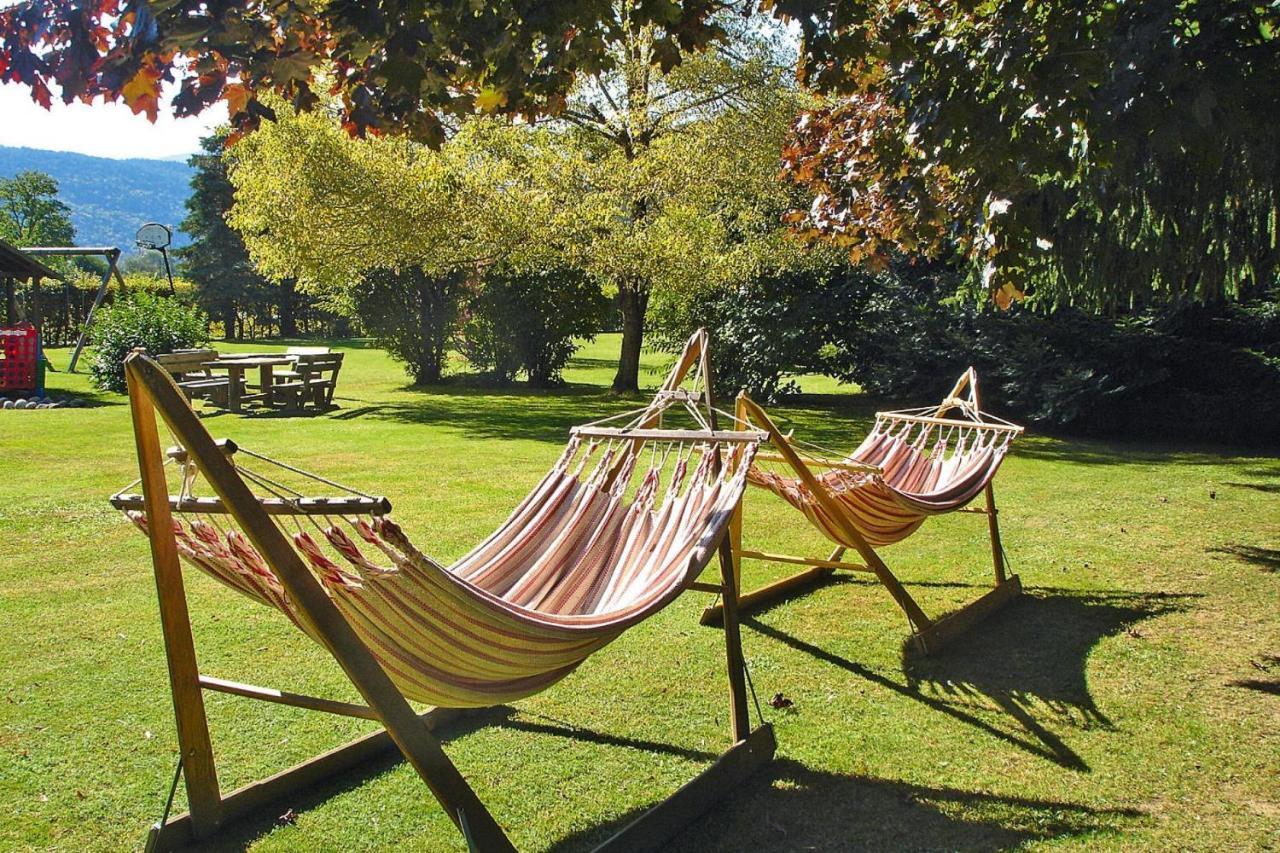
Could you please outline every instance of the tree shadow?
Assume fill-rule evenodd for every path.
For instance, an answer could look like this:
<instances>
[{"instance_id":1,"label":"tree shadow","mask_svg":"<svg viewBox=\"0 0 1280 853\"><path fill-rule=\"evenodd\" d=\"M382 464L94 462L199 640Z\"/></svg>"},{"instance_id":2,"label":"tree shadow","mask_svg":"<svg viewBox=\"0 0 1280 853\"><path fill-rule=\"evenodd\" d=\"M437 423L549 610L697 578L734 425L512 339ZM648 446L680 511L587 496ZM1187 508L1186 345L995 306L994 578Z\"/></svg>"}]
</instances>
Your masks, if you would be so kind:
<instances>
[{"instance_id":1,"label":"tree shadow","mask_svg":"<svg viewBox=\"0 0 1280 853\"><path fill-rule=\"evenodd\" d=\"M1222 486L1254 490L1269 494L1280 493L1280 482L1265 483L1224 482Z\"/></svg>"},{"instance_id":2,"label":"tree shadow","mask_svg":"<svg viewBox=\"0 0 1280 853\"><path fill-rule=\"evenodd\" d=\"M973 630L947 652L927 659L905 652L903 656L904 683L750 617L742 618L743 626L965 724L993 738L1069 769L1088 773L1089 768L1082 758L1044 724L1044 716L1085 728L1112 725L1088 692L1086 665L1089 652L1101 639L1117 634L1141 620L1184 608L1190 596L1158 593L1102 592L1084 593L1047 589L1023 596ZM1006 728L981 717L991 702L1016 725Z\"/></svg>"},{"instance_id":3,"label":"tree shadow","mask_svg":"<svg viewBox=\"0 0 1280 853\"><path fill-rule=\"evenodd\" d=\"M1272 677L1240 679L1228 682L1229 686L1244 688L1273 695L1280 695L1280 676L1270 676ZM1261 672L1269 674L1280 671L1280 655L1264 655L1260 658L1249 661L1255 668Z\"/></svg>"},{"instance_id":4,"label":"tree shadow","mask_svg":"<svg viewBox=\"0 0 1280 853\"><path fill-rule=\"evenodd\" d=\"M567 440L571 428L582 423L636 408L636 403L610 396L591 386L571 386L551 391L536 389L500 389L461 387L421 392L419 398L409 402L363 405L331 415L334 420L374 418L402 423L452 428L474 437L504 440L531 440L561 444Z\"/></svg>"},{"instance_id":5,"label":"tree shadow","mask_svg":"<svg viewBox=\"0 0 1280 853\"><path fill-rule=\"evenodd\" d=\"M1134 809L1100 809L1074 803L994 794L813 770L797 761L779 758L716 807L713 813L722 818L709 827L705 820L694 824L664 848L673 851L757 850L761 851L897 849L948 850L1013 848L1035 841L1119 832L1144 814ZM645 812L639 807L608 823L571 835L550 847L556 853L572 853L593 848Z\"/></svg>"},{"instance_id":6,"label":"tree shadow","mask_svg":"<svg viewBox=\"0 0 1280 853\"><path fill-rule=\"evenodd\" d=\"M1240 544L1233 544L1223 546L1207 548L1206 552L1226 555L1257 566L1270 573L1280 572L1280 549L1267 548Z\"/></svg>"}]
</instances>

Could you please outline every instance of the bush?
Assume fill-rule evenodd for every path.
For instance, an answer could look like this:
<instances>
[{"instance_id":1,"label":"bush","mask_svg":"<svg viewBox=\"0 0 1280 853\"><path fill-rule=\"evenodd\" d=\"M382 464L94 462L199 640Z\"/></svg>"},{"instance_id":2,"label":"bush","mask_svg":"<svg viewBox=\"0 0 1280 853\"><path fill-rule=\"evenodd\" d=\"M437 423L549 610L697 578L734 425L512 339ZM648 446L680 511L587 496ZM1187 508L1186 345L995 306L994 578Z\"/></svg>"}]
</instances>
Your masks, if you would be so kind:
<instances>
[{"instance_id":1,"label":"bush","mask_svg":"<svg viewBox=\"0 0 1280 853\"><path fill-rule=\"evenodd\" d=\"M509 383L523 370L532 386L549 387L563 384L562 370L576 349L575 338L591 338L607 320L610 307L598 284L583 273L570 269L553 269L524 273L495 269L488 272L468 300L465 308L460 349L471 364L486 373L496 382Z\"/></svg>"},{"instance_id":2,"label":"bush","mask_svg":"<svg viewBox=\"0 0 1280 853\"><path fill-rule=\"evenodd\" d=\"M354 293L355 312L362 325L393 357L403 363L416 384L436 383L442 379L449 342L456 327L463 289L460 276L433 277L416 267L401 270L379 269L368 272L362 285Z\"/></svg>"},{"instance_id":3,"label":"bush","mask_svg":"<svg viewBox=\"0 0 1280 853\"><path fill-rule=\"evenodd\" d=\"M179 349L195 347L206 342L207 319L202 312L171 298L139 292L117 299L113 304L100 307L90 331L94 354L90 367L91 382L100 389L121 392L126 390L123 361L134 348L143 346L150 355L164 354Z\"/></svg>"},{"instance_id":4,"label":"bush","mask_svg":"<svg viewBox=\"0 0 1280 853\"><path fill-rule=\"evenodd\" d=\"M813 372L860 384L869 393L920 406L939 399L968 365L978 368L984 408L1022 422L1082 434L1183 438L1267 445L1280 444L1280 313L1276 293L1211 307L1177 303L1114 319L1064 307L1047 313L1018 305L1002 313L958 297L959 277L941 265L899 263L877 275L847 268L826 274L763 279L684 303L697 307L671 310L659 303L653 313L654 341L674 352L694 326L701 324L712 330L718 392L724 400L742 386L760 400L771 401L795 390L786 375Z\"/></svg>"}]
</instances>

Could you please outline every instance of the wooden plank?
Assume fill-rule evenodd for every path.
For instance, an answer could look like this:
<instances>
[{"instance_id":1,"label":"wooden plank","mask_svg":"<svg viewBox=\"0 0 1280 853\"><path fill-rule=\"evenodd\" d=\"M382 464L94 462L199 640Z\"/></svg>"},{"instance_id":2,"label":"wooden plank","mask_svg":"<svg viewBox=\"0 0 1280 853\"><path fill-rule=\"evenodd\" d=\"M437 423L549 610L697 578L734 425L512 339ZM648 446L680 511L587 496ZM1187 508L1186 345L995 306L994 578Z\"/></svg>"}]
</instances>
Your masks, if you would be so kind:
<instances>
[{"instance_id":1,"label":"wooden plank","mask_svg":"<svg viewBox=\"0 0 1280 853\"><path fill-rule=\"evenodd\" d=\"M937 653L978 622L994 613L1020 594L1022 590L1019 576L1013 575L980 598L959 610L940 618L927 628L912 635L909 639L920 653L928 655Z\"/></svg>"},{"instance_id":2,"label":"wooden plank","mask_svg":"<svg viewBox=\"0 0 1280 853\"><path fill-rule=\"evenodd\" d=\"M203 689L295 707L376 721L377 714L365 705L333 700L221 679L202 675L198 681Z\"/></svg>"},{"instance_id":3,"label":"wooden plank","mask_svg":"<svg viewBox=\"0 0 1280 853\"><path fill-rule=\"evenodd\" d=\"M304 498L293 501L276 498L257 498L258 502L267 515L329 515L352 514L384 515L391 512L391 504L386 498L378 497L369 498L355 497L319 498ZM232 512L220 498L190 498L182 499L176 495L169 495L170 511L191 514L228 514ZM129 493L115 494L110 499L111 505L120 510L141 510L143 506L143 496Z\"/></svg>"},{"instance_id":4,"label":"wooden plank","mask_svg":"<svg viewBox=\"0 0 1280 853\"><path fill-rule=\"evenodd\" d=\"M580 426L571 429L571 434L579 436L608 438L616 440L649 441L656 440L743 443L756 443L762 441L763 433L748 431L659 429L655 428L616 428L593 426Z\"/></svg>"},{"instance_id":5,"label":"wooden plank","mask_svg":"<svg viewBox=\"0 0 1280 853\"><path fill-rule=\"evenodd\" d=\"M624 851L638 853L663 849L666 844L680 830L709 810L717 801L728 795L741 790L743 785L755 772L769 763L776 752L776 739L771 725L766 723L735 744L706 770L685 785L669 798L654 806L599 847L596 851Z\"/></svg>"},{"instance_id":6,"label":"wooden plank","mask_svg":"<svg viewBox=\"0 0 1280 853\"><path fill-rule=\"evenodd\" d=\"M803 565L858 572L874 573L871 568L863 564L852 563L840 560L801 556L797 556L768 552L763 552L751 550L741 550L739 553L742 557L770 562L789 564Z\"/></svg>"},{"instance_id":7,"label":"wooden plank","mask_svg":"<svg viewBox=\"0 0 1280 853\"><path fill-rule=\"evenodd\" d=\"M398 746L458 828L482 851L514 851L511 842L410 706L365 645L361 641L244 482L185 401L180 391L162 367L145 356L134 352L126 361L126 370L149 395L166 422L197 463L203 476L227 506L254 548L266 559L296 606L299 618L321 639Z\"/></svg>"},{"instance_id":8,"label":"wooden plank","mask_svg":"<svg viewBox=\"0 0 1280 853\"><path fill-rule=\"evenodd\" d=\"M223 829L235 822L259 814L280 813L274 809L288 807L287 799L383 756L397 747L385 729L360 737L264 779L250 783L226 795L222 802L225 817ZM195 833L190 812L171 817L164 825L152 828L147 850L167 851L184 849L202 837ZM435 707L419 717L426 728L434 730L471 711Z\"/></svg>"},{"instance_id":9,"label":"wooden plank","mask_svg":"<svg viewBox=\"0 0 1280 853\"><path fill-rule=\"evenodd\" d=\"M817 566L771 583L752 591L742 593L738 599L739 613L755 612L768 603L820 585L828 580L835 570L828 567ZM709 626L720 626L723 620L723 611L720 602L705 608L700 617L700 623Z\"/></svg>"},{"instance_id":10,"label":"wooden plank","mask_svg":"<svg viewBox=\"0 0 1280 853\"><path fill-rule=\"evenodd\" d=\"M161 623L181 758L194 829L201 834L214 832L223 818L219 787L203 701L180 564L167 497L167 488L154 408L142 385L135 376L127 375L127 388L141 478Z\"/></svg>"}]
</instances>

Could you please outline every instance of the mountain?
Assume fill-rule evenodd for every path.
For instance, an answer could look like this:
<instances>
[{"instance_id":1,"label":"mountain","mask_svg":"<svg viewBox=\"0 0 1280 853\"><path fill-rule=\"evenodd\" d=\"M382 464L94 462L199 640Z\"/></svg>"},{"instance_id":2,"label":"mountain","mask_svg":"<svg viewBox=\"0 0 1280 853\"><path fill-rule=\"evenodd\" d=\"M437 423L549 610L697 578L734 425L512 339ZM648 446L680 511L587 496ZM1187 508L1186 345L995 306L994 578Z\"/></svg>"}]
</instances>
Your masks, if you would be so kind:
<instances>
[{"instance_id":1,"label":"mountain","mask_svg":"<svg viewBox=\"0 0 1280 853\"><path fill-rule=\"evenodd\" d=\"M190 192L191 169L184 163L171 160L102 158L73 153L0 146L0 177L8 178L21 171L32 170L47 173L58 181L60 198L70 207L78 246L117 246L127 253L136 250L134 239L137 229L146 222L160 222L174 229L174 245L185 245L190 239L176 229L185 214L184 203Z\"/></svg>"}]
</instances>

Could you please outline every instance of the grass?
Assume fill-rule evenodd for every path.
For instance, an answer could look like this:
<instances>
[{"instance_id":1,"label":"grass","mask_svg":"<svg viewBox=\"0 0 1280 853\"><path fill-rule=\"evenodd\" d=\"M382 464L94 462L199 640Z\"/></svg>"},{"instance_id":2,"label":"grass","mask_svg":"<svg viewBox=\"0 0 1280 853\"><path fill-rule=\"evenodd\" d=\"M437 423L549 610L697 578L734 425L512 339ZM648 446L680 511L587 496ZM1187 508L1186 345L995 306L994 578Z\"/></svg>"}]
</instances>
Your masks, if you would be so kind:
<instances>
[{"instance_id":1,"label":"grass","mask_svg":"<svg viewBox=\"0 0 1280 853\"><path fill-rule=\"evenodd\" d=\"M1143 442L1070 441L1035 435L1024 439L997 481L1007 550L1029 593L935 661L903 657L905 621L881 588L854 582L834 583L747 620L742 633L760 700L782 692L795 707L763 710L779 730L778 762L679 838L678 850L909 848L1273 848L1280 844L1280 629L1277 625L1280 462L1270 456ZM7 641L0 645L0 848L106 850L136 847L161 808L177 755L146 543L107 506L104 497L136 476L127 408L120 396L103 394L87 409L0 413L0 619ZM696 624L705 596L692 593L621 638L554 689L450 735L446 749L521 849L582 850L679 786L725 747L727 706L720 633ZM560 392L409 387L402 372L377 349L349 348L334 413L308 418L209 416L212 433L393 498L397 518L438 557L455 558L494 527L555 459L570 425L630 406L605 394L618 339L606 337L580 351ZM297 802L295 824L267 821L241 828L234 843L261 849L463 849L452 826L408 767L391 764L340 782L329 797ZM210 674L341 698L355 698L331 660L272 614L191 573L188 588L201 667ZM208 706L224 789L230 789L369 730L363 723L211 694ZM930 613L974 598L990 572L980 517L940 517L885 555ZM822 385L779 413L801 434L827 445L848 446L864 431L877 401ZM821 551L823 543L792 513L755 492L748 499L747 542L766 549ZM50 388L88 393L83 376L51 374ZM748 564L748 582L764 581L783 570ZM664 357L650 357L644 381L656 385Z\"/></svg>"}]
</instances>

